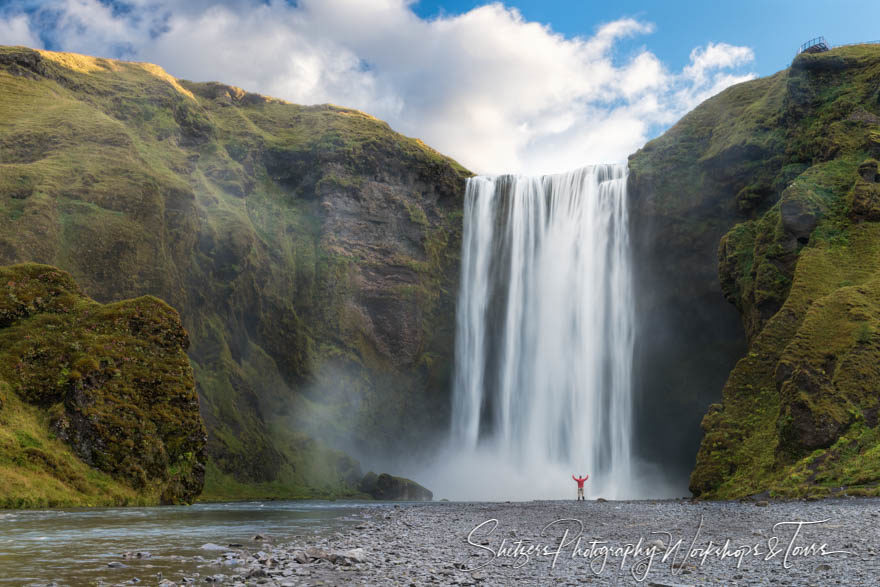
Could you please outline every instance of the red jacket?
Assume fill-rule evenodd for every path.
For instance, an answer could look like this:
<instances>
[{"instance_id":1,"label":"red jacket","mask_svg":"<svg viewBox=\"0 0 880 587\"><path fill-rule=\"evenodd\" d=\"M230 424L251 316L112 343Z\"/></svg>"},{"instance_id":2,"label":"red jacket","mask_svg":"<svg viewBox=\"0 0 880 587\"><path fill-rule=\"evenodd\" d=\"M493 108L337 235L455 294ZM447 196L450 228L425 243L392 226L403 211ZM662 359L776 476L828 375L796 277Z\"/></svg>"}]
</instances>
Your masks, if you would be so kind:
<instances>
[{"instance_id":1,"label":"red jacket","mask_svg":"<svg viewBox=\"0 0 880 587\"><path fill-rule=\"evenodd\" d=\"M574 480L578 483L578 488L583 488L584 484L584 483L589 477L589 475L587 475L582 478L576 477L572 475L573 480Z\"/></svg>"}]
</instances>

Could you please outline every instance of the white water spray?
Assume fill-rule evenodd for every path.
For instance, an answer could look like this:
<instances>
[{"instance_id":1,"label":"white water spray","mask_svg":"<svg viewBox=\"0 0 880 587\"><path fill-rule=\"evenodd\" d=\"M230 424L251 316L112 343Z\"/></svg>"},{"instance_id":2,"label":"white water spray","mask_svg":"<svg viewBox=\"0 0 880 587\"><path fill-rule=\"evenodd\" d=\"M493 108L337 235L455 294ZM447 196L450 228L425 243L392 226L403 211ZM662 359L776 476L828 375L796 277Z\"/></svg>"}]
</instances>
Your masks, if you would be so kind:
<instances>
[{"instance_id":1,"label":"white water spray","mask_svg":"<svg viewBox=\"0 0 880 587\"><path fill-rule=\"evenodd\" d=\"M632 282L627 224L626 167L622 165L597 165L558 175L538 177L507 176L474 178L468 181L465 201L461 288L458 309L451 462L441 475L429 475L440 495L461 499L531 499L574 496L572 473L589 473L588 493L614 499L644 496L643 482L635 482L632 451L633 419L632 371L634 326Z\"/></svg>"}]
</instances>

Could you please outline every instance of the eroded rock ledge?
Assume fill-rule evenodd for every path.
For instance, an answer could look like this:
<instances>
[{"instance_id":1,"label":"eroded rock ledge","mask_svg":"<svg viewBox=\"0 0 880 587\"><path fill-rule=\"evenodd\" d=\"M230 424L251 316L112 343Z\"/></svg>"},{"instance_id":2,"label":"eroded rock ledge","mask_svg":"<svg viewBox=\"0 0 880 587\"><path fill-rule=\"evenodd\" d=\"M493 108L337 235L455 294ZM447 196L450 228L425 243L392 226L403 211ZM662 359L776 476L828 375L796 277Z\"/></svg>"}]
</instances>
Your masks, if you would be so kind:
<instances>
[{"instance_id":1,"label":"eroded rock ledge","mask_svg":"<svg viewBox=\"0 0 880 587\"><path fill-rule=\"evenodd\" d=\"M128 502L190 503L198 496L204 483L206 434L199 412L192 370L185 352L190 342L176 311L162 301L150 296L103 305L86 297L68 273L46 265L24 264L0 267L0 476L4 490L0 505L69 505ZM54 490L42 496L40 490L30 487L28 479L40 483L48 477ZM106 474L117 483L107 485L107 480L90 472L90 468Z\"/></svg>"}]
</instances>

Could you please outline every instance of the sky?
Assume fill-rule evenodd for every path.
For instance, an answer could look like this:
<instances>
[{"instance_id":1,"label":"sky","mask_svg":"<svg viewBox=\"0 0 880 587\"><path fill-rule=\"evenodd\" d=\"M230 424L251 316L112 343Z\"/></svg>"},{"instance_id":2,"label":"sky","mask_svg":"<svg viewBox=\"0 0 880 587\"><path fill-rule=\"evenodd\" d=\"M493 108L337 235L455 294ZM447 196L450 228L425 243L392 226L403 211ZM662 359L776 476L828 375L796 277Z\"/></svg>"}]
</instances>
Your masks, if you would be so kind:
<instances>
[{"instance_id":1,"label":"sky","mask_svg":"<svg viewBox=\"0 0 880 587\"><path fill-rule=\"evenodd\" d=\"M388 122L396 131L419 138L479 173L552 173L600 162L619 162L703 100L729 86L788 67L800 43L821 34L834 44L880 39L875 2L855 0L667 1L506 0L497 2L464 0L45 0L0 0L0 43L157 63L176 77L200 81L220 81L301 104L332 103L357 108Z\"/></svg>"}]
</instances>

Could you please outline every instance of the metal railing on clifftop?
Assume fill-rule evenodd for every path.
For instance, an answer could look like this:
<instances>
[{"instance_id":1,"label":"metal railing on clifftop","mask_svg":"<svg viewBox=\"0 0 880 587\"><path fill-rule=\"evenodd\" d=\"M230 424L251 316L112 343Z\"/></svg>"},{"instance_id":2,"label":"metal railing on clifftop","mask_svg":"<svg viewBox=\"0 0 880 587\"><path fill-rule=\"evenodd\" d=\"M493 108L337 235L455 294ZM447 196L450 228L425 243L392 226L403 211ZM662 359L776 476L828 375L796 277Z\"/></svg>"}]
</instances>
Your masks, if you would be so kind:
<instances>
[{"instance_id":1,"label":"metal railing on clifftop","mask_svg":"<svg viewBox=\"0 0 880 587\"><path fill-rule=\"evenodd\" d=\"M802 44L797 54L804 52L814 53L828 51L830 47L823 36L819 36L808 41Z\"/></svg>"},{"instance_id":2,"label":"metal railing on clifftop","mask_svg":"<svg viewBox=\"0 0 880 587\"><path fill-rule=\"evenodd\" d=\"M866 41L833 45L827 42L823 36L819 36L808 41L802 44L798 50L798 54L805 52L810 53L817 53L827 51L834 48L866 44L880 44L880 40Z\"/></svg>"}]
</instances>

